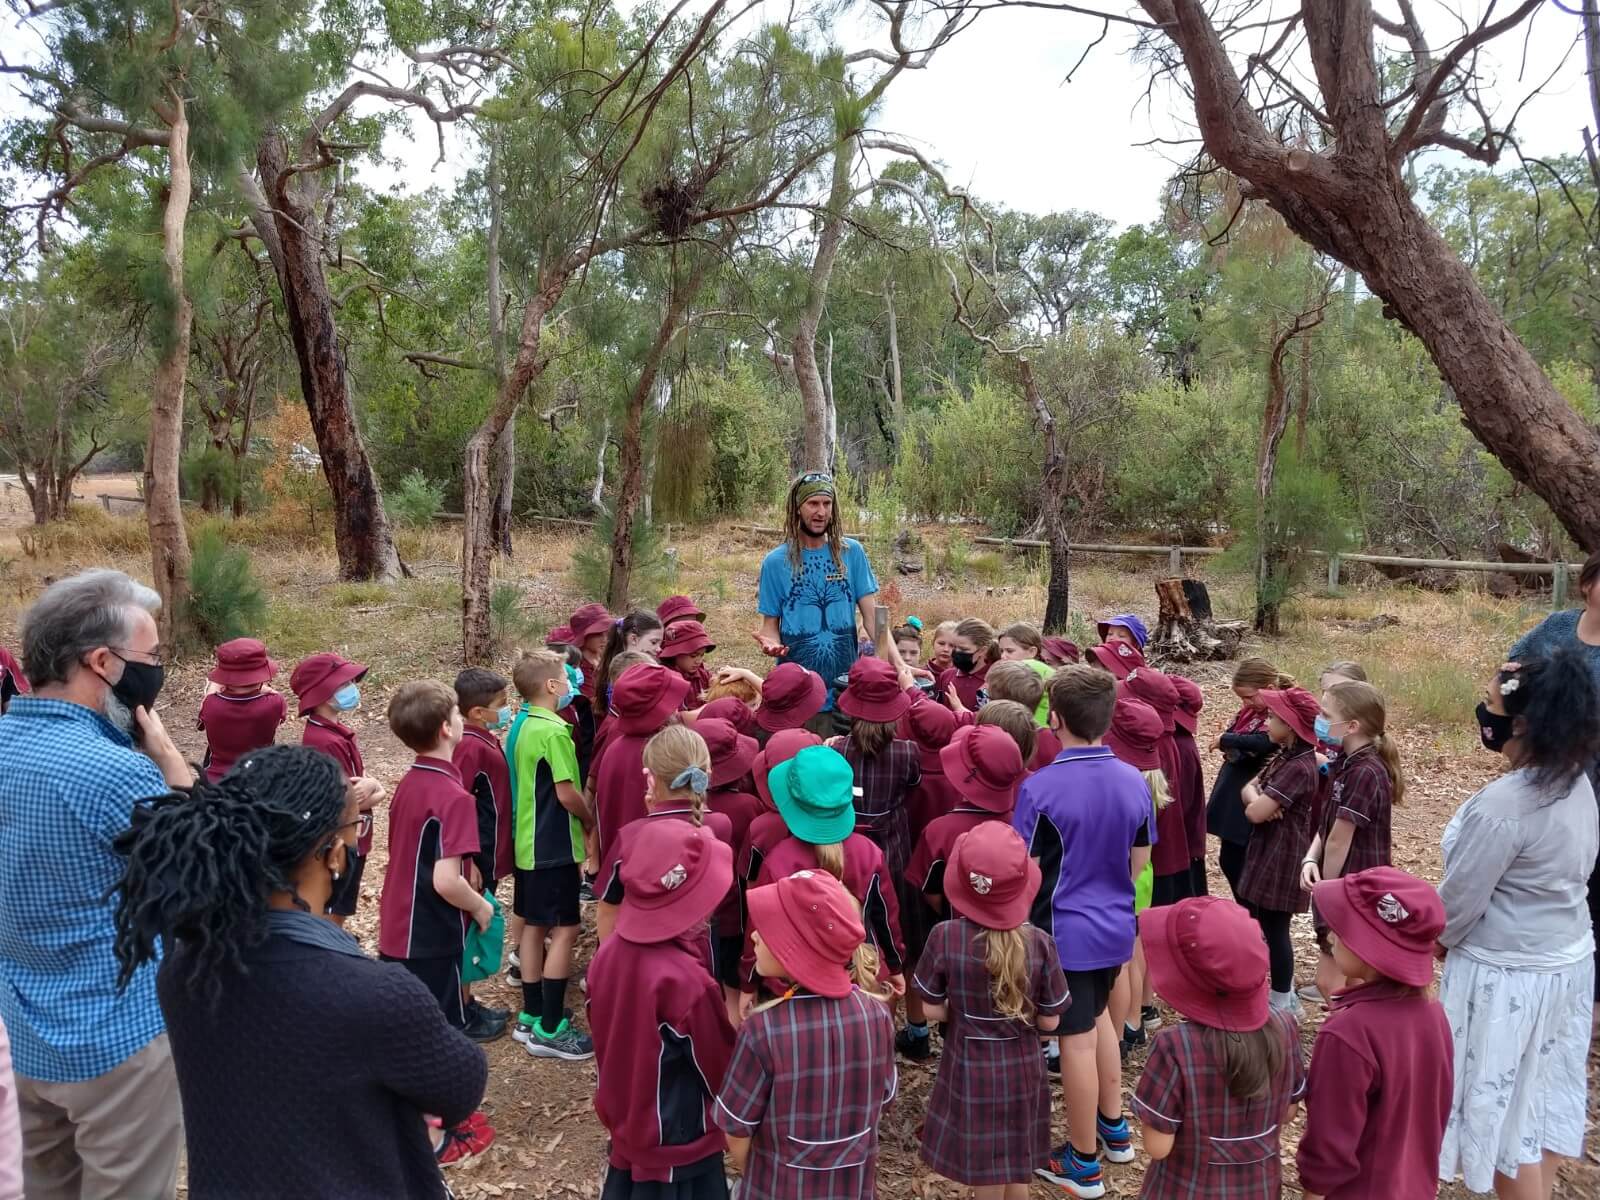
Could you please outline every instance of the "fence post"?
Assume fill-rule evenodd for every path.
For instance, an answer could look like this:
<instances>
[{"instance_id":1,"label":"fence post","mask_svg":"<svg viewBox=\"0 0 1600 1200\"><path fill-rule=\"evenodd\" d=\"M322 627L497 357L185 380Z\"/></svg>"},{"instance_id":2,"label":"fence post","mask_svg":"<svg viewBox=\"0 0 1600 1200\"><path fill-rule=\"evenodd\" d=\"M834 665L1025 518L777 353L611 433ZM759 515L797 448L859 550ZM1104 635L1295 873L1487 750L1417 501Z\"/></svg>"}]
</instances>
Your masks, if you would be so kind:
<instances>
[{"instance_id":1,"label":"fence post","mask_svg":"<svg viewBox=\"0 0 1600 1200\"><path fill-rule=\"evenodd\" d=\"M1328 554L1327 589L1329 593L1336 593L1339 588L1341 568L1340 556L1336 553Z\"/></svg>"},{"instance_id":2,"label":"fence post","mask_svg":"<svg viewBox=\"0 0 1600 1200\"><path fill-rule=\"evenodd\" d=\"M1176 577L1181 577L1183 572L1182 563L1182 551L1180 546L1174 545L1169 548L1169 575Z\"/></svg>"},{"instance_id":3,"label":"fence post","mask_svg":"<svg viewBox=\"0 0 1600 1200\"><path fill-rule=\"evenodd\" d=\"M1568 576L1567 567L1564 561L1555 562L1552 571L1552 608L1556 611L1563 610L1567 606Z\"/></svg>"}]
</instances>

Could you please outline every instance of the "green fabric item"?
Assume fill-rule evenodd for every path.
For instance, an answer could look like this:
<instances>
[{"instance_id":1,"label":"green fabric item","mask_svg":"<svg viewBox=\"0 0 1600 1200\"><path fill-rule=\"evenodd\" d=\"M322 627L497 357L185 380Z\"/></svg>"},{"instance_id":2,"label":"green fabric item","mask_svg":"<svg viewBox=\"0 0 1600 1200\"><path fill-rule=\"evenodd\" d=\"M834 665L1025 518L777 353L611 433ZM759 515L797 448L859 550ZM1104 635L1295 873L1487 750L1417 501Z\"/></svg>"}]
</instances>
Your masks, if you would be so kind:
<instances>
[{"instance_id":1,"label":"green fabric item","mask_svg":"<svg viewBox=\"0 0 1600 1200\"><path fill-rule=\"evenodd\" d=\"M554 791L555 782L568 782L581 790L577 758L570 727L554 711L524 703L512 723L504 745L511 783L514 860L518 870L532 870L585 861L586 853L582 822L560 806Z\"/></svg>"},{"instance_id":2,"label":"green fabric item","mask_svg":"<svg viewBox=\"0 0 1600 1200\"><path fill-rule=\"evenodd\" d=\"M487 928L480 931L475 921L469 924L465 937L461 977L464 985L495 977L501 969L505 932L505 920L499 903L492 893L485 891L484 895L491 905L494 913Z\"/></svg>"},{"instance_id":3,"label":"green fabric item","mask_svg":"<svg viewBox=\"0 0 1600 1200\"><path fill-rule=\"evenodd\" d=\"M1036 658L1026 660L1028 666L1047 683L1055 669L1041 660ZM1041 699L1034 713L1037 726L1048 727L1049 702L1047 693Z\"/></svg>"},{"instance_id":4,"label":"green fabric item","mask_svg":"<svg viewBox=\"0 0 1600 1200\"><path fill-rule=\"evenodd\" d=\"M794 837L813 846L843 842L854 830L856 816L854 806L854 772L848 761L836 751L826 746L806 747L792 758L773 768L768 775L768 784L776 806Z\"/></svg>"},{"instance_id":5,"label":"green fabric item","mask_svg":"<svg viewBox=\"0 0 1600 1200\"><path fill-rule=\"evenodd\" d=\"M809 499L819 495L835 496L835 486L831 479L803 482L797 487L794 502L796 506L802 504Z\"/></svg>"},{"instance_id":6,"label":"green fabric item","mask_svg":"<svg viewBox=\"0 0 1600 1200\"><path fill-rule=\"evenodd\" d=\"M1142 912L1150 906L1153 892L1153 865L1148 862L1135 883L1135 913Z\"/></svg>"}]
</instances>

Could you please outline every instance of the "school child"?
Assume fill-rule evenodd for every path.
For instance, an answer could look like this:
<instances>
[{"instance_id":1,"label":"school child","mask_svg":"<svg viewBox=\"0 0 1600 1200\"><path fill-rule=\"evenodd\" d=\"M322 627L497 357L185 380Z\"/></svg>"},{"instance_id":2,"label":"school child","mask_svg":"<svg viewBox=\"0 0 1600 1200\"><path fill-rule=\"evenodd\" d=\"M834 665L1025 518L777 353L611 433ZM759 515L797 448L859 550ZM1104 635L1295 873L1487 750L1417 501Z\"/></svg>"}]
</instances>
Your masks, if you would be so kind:
<instances>
[{"instance_id":1,"label":"school child","mask_svg":"<svg viewBox=\"0 0 1600 1200\"><path fill-rule=\"evenodd\" d=\"M1252 830L1238 894L1257 920L1268 947L1271 966L1271 1006L1298 1012L1301 1004L1294 990L1294 952L1290 928L1293 915L1306 911L1308 897L1300 885L1301 867L1311 841L1310 812L1318 787L1318 769L1314 748L1318 700L1301 688L1263 690L1257 698L1268 711L1267 733L1278 750L1254 781L1244 786L1241 795Z\"/></svg>"},{"instance_id":2,"label":"school child","mask_svg":"<svg viewBox=\"0 0 1600 1200\"><path fill-rule=\"evenodd\" d=\"M1338 739L1339 751L1330 768L1321 825L1306 852L1300 872L1301 887L1309 891L1319 882L1390 864L1392 806L1403 802L1404 780L1395 740L1386 733L1386 710L1382 694L1369 683L1352 680L1335 681L1323 694L1316 729L1319 738ZM1332 995L1343 988L1328 944L1327 923L1314 907L1313 920L1319 951L1314 1000Z\"/></svg>"},{"instance_id":3,"label":"school child","mask_svg":"<svg viewBox=\"0 0 1600 1200\"><path fill-rule=\"evenodd\" d=\"M665 635L659 657L663 664L679 672L691 684L683 703L686 708L700 708L712 678L704 662L706 654L717 647L699 621L687 618L674 622Z\"/></svg>"},{"instance_id":4,"label":"school child","mask_svg":"<svg viewBox=\"0 0 1600 1200\"><path fill-rule=\"evenodd\" d=\"M827 699L828 689L821 676L796 663L781 663L774 667L762 681L760 703L756 713L757 729L752 733L763 746L772 735L783 730L808 727L821 712Z\"/></svg>"},{"instance_id":5,"label":"school child","mask_svg":"<svg viewBox=\"0 0 1600 1200\"><path fill-rule=\"evenodd\" d=\"M596 1112L610 1136L602 1200L656 1199L667 1194L678 1200L724 1200L727 1194L723 1160L726 1138L714 1122L715 1099L733 1050L734 1035L716 985L689 947L732 883L731 851L706 829L681 822L659 822L643 830L621 872L626 897L617 918L615 934L596 950L588 970L588 1012L597 1065Z\"/></svg>"},{"instance_id":6,"label":"school child","mask_svg":"<svg viewBox=\"0 0 1600 1200\"><path fill-rule=\"evenodd\" d=\"M1041 731L1032 721L1032 712L1021 703L1003 699L992 699L975 718L973 726L998 727L1012 737L1028 769L1032 769L1039 747Z\"/></svg>"},{"instance_id":7,"label":"school child","mask_svg":"<svg viewBox=\"0 0 1600 1200\"><path fill-rule=\"evenodd\" d=\"M692 598L686 595L679 594L668 597L659 604L655 614L659 619L663 627L669 628L678 621L687 619L697 621L703 624L706 620L706 613Z\"/></svg>"},{"instance_id":8,"label":"school child","mask_svg":"<svg viewBox=\"0 0 1600 1200\"><path fill-rule=\"evenodd\" d=\"M986 683L991 705L1008 700L1022 706L1034 721L1035 729L1032 749L1027 760L1029 770L1036 770L1050 763L1061 748L1048 725L1048 701L1046 697L1046 680L1023 663L1002 661L991 668Z\"/></svg>"},{"instance_id":9,"label":"school child","mask_svg":"<svg viewBox=\"0 0 1600 1200\"><path fill-rule=\"evenodd\" d=\"M987 700L984 684L988 668L999 660L999 649L993 628L979 618L967 618L956 625L952 639L951 666L937 677L935 695L949 704L952 692L965 708L971 711L977 711Z\"/></svg>"},{"instance_id":10,"label":"school child","mask_svg":"<svg viewBox=\"0 0 1600 1200\"><path fill-rule=\"evenodd\" d=\"M474 797L480 849L473 861L482 892L495 893L501 880L514 876L513 801L508 763L499 738L510 726L514 713L508 702L509 682L502 676L481 668L467 668L457 675L454 688L463 720L463 736L452 757L463 784ZM511 948L520 949L521 921L513 915L507 935ZM487 1009L507 1019L508 1010ZM467 996L468 1007L481 1006Z\"/></svg>"},{"instance_id":11,"label":"school child","mask_svg":"<svg viewBox=\"0 0 1600 1200\"><path fill-rule=\"evenodd\" d=\"M642 650L620 652L609 661L604 692L604 708L606 720L596 728L589 767L585 778L586 794L593 805L593 783L606 746L616 730L615 725L609 718L614 715L614 690L616 682L630 667L641 664L653 664L656 660L652 654Z\"/></svg>"},{"instance_id":12,"label":"school child","mask_svg":"<svg viewBox=\"0 0 1600 1200\"><path fill-rule=\"evenodd\" d=\"M908 616L903 624L893 630L893 640L897 651L902 661L911 668L920 667L922 658L922 622L916 616Z\"/></svg>"},{"instance_id":13,"label":"school child","mask_svg":"<svg viewBox=\"0 0 1600 1200\"><path fill-rule=\"evenodd\" d=\"M915 743L918 749L920 780L906 798L908 833L913 843L931 821L949 811L957 802L957 794L943 774L940 755L957 728L955 716L948 707L913 685L908 674L901 681L910 701L907 711L898 721L897 736Z\"/></svg>"},{"instance_id":14,"label":"school child","mask_svg":"<svg viewBox=\"0 0 1600 1200\"><path fill-rule=\"evenodd\" d=\"M1162 836L1161 817L1172 805L1161 763L1159 745L1162 735L1161 721L1154 708L1129 694L1119 694L1104 743L1119 759L1138 770L1149 788L1156 840ZM1126 1060L1135 1048L1145 1044L1147 1036L1162 1025L1139 942L1135 940L1133 957L1114 983L1109 1003L1113 1027L1118 1031L1122 1058ZM1135 881L1135 915L1152 906L1155 875L1153 859L1145 862ZM1129 1020L1138 1009L1138 1022Z\"/></svg>"},{"instance_id":15,"label":"school child","mask_svg":"<svg viewBox=\"0 0 1600 1200\"><path fill-rule=\"evenodd\" d=\"M1396 869L1382 865L1316 884L1313 898L1328 924L1336 965L1346 981L1316 1037L1306 1095L1307 1123L1296 1160L1305 1200L1422 1200L1438 1194L1441 1152L1452 1101L1454 1077L1451 1030L1443 1006L1432 994L1435 943L1446 924L1444 906L1432 885Z\"/></svg>"},{"instance_id":16,"label":"school child","mask_svg":"<svg viewBox=\"0 0 1600 1200\"><path fill-rule=\"evenodd\" d=\"M1162 808L1157 819L1157 838L1152 849L1153 879L1152 906L1171 905L1189 896L1192 851L1188 844L1187 824L1181 805L1169 803ZM1160 721L1157 751L1168 797L1176 797L1182 769L1173 737L1178 696L1177 690L1169 677L1153 668L1145 667L1133 670L1118 686L1119 694L1127 694L1152 707Z\"/></svg>"},{"instance_id":17,"label":"school child","mask_svg":"<svg viewBox=\"0 0 1600 1200\"><path fill-rule=\"evenodd\" d=\"M279 669L260 640L239 637L216 647L216 664L207 677L218 689L207 693L201 704L196 728L206 732L207 750L203 774L207 783L218 781L236 761L252 751L273 744L277 729L286 719L286 704L282 696L268 685Z\"/></svg>"},{"instance_id":18,"label":"school child","mask_svg":"<svg viewBox=\"0 0 1600 1200\"><path fill-rule=\"evenodd\" d=\"M495 910L467 879L467 863L479 850L475 800L465 788L451 758L462 736L462 720L453 689L437 681L425 680L404 684L391 699L387 716L392 733L418 756L396 788L389 815L388 864L379 900L379 958L400 962L430 988L450 1023L478 1043L495 1040L505 1032L505 1022L482 1011L468 1011L463 1000L461 970L468 921L486 930Z\"/></svg>"},{"instance_id":19,"label":"school child","mask_svg":"<svg viewBox=\"0 0 1600 1200\"><path fill-rule=\"evenodd\" d=\"M805 748L823 745L818 736L805 729L793 729L774 734L753 760L751 771L761 809L752 820L745 838L738 848L736 860L736 873L741 883L752 886L758 877L766 855L775 846L789 836L788 827L773 800L768 779L771 769L788 760Z\"/></svg>"},{"instance_id":20,"label":"school child","mask_svg":"<svg viewBox=\"0 0 1600 1200\"><path fill-rule=\"evenodd\" d=\"M1088 664L1109 672L1118 680L1123 679L1132 671L1147 666L1142 654L1131 642L1117 639L1112 641L1089 647L1084 660Z\"/></svg>"},{"instance_id":21,"label":"school child","mask_svg":"<svg viewBox=\"0 0 1600 1200\"><path fill-rule=\"evenodd\" d=\"M1103 644L1125 643L1140 652L1141 658L1148 639L1148 632L1142 620L1134 614L1126 613L1111 617L1097 623L1097 631Z\"/></svg>"},{"instance_id":22,"label":"school child","mask_svg":"<svg viewBox=\"0 0 1600 1200\"><path fill-rule=\"evenodd\" d=\"M1320 832L1324 808L1331 789L1331 778L1336 769L1341 752L1338 738L1323 735L1319 724L1319 741L1317 748L1321 777L1317 800L1313 807L1312 828ZM1347 680L1366 682L1365 670L1357 663L1345 659L1329 663L1318 676L1318 694L1323 695L1335 683ZM1301 997L1321 1003L1326 1002L1314 983L1301 989Z\"/></svg>"},{"instance_id":23,"label":"school child","mask_svg":"<svg viewBox=\"0 0 1600 1200\"><path fill-rule=\"evenodd\" d=\"M593 819L579 786L578 764L572 729L558 715L558 705L571 689L561 656L549 650L524 653L513 670L513 683L524 701L507 734L505 750L513 801L513 912L521 921L518 958L522 1005L512 1034L531 1056L582 1060L593 1053L586 1036L571 1027L564 1010L567 983L580 924L581 864L586 857L585 828Z\"/></svg>"},{"instance_id":24,"label":"school child","mask_svg":"<svg viewBox=\"0 0 1600 1200\"><path fill-rule=\"evenodd\" d=\"M1039 1034L1053 1032L1070 998L1053 939L1027 921L1041 873L1020 836L1006 824L989 820L960 837L951 849L944 889L953 917L934 928L913 982L930 1020L946 1021L943 1053L922 1130L921 1159L939 1175L972 1187L978 1200L1022 1200L1036 1169L1045 1166L1050 1152L1050 1097L1048 1077L1037 1049Z\"/></svg>"},{"instance_id":25,"label":"school child","mask_svg":"<svg viewBox=\"0 0 1600 1200\"><path fill-rule=\"evenodd\" d=\"M826 743L843 754L854 772L856 831L874 841L883 852L888 869L896 879L902 878L912 849L905 803L909 792L921 781L920 760L915 743L897 737L899 719L909 710L911 700L899 685L895 668L883 659L862 656L851 665L846 686L837 696L836 709L852 720L849 733Z\"/></svg>"},{"instance_id":26,"label":"school child","mask_svg":"<svg viewBox=\"0 0 1600 1200\"><path fill-rule=\"evenodd\" d=\"M952 848L960 837L985 822L1000 822L1009 830L1017 789L1026 773L1021 753L1012 737L998 726L976 725L958 731L942 753L948 777L954 779L960 798L955 809L931 822L918 841L905 874L917 907L924 910L921 920L906 920L906 928L918 930L916 938L907 933L907 965L915 968L927 937L922 930L945 915L943 879ZM907 993L907 1025L896 1037L896 1051L915 1061L926 1061L931 1055L931 1041L921 997L914 988Z\"/></svg>"},{"instance_id":27,"label":"school child","mask_svg":"<svg viewBox=\"0 0 1600 1200\"><path fill-rule=\"evenodd\" d=\"M1190 859L1191 876L1188 894L1198 896L1208 893L1205 861L1206 833L1206 798L1203 769L1196 739L1199 716L1204 706L1203 692L1193 680L1177 675L1168 675L1179 696L1173 715L1174 727L1172 735L1180 769L1175 798L1183 814Z\"/></svg>"},{"instance_id":28,"label":"school child","mask_svg":"<svg viewBox=\"0 0 1600 1200\"><path fill-rule=\"evenodd\" d=\"M1242 705L1227 729L1212 742L1210 749L1223 755L1224 761L1215 778L1207 805L1207 833L1219 837L1219 866L1235 899L1239 899L1239 885L1252 827L1246 817L1241 795L1243 787L1254 779L1275 748L1266 732L1267 710L1257 701L1260 690L1293 688L1294 678L1283 674L1265 659L1252 657L1239 661L1230 684Z\"/></svg>"},{"instance_id":29,"label":"school child","mask_svg":"<svg viewBox=\"0 0 1600 1200\"><path fill-rule=\"evenodd\" d=\"M580 769L586 774L592 756L596 725L596 710L601 702L598 694L602 684L598 671L599 665L614 619L603 604L591 603L581 607L570 617L571 642L574 652L568 661L579 670L580 681L575 694L561 710L562 718L574 727L574 737Z\"/></svg>"},{"instance_id":30,"label":"school child","mask_svg":"<svg viewBox=\"0 0 1600 1200\"><path fill-rule=\"evenodd\" d=\"M612 680L611 663L620 655L626 653L641 653L654 658L659 655L664 635L664 625L657 615L643 610L636 610L614 621L608 632L597 670L600 689L608 692ZM603 695L597 690L595 708L597 725L602 724L609 711L609 695Z\"/></svg>"},{"instance_id":31,"label":"school child","mask_svg":"<svg viewBox=\"0 0 1600 1200\"><path fill-rule=\"evenodd\" d=\"M693 729L704 739L710 758L710 787L705 796L706 810L727 817L731 828L731 846L736 856L748 844L750 827L762 810L762 803L755 790L750 771L760 750L754 739L739 733L731 723L719 718L705 716L704 708ZM742 951L744 929L742 904L743 890L742 881L734 888L732 910L719 910L717 963L724 988L738 990L738 964Z\"/></svg>"},{"instance_id":32,"label":"school child","mask_svg":"<svg viewBox=\"0 0 1600 1200\"><path fill-rule=\"evenodd\" d=\"M563 624L553 628L546 634L545 643L545 648L564 654L568 647L573 646L574 636L570 624Z\"/></svg>"},{"instance_id":33,"label":"school child","mask_svg":"<svg viewBox=\"0 0 1600 1200\"><path fill-rule=\"evenodd\" d=\"M759 689L752 689L748 700L730 692L710 700L694 716L696 728L702 720L722 720L731 725L737 733L754 741L755 715L754 704L759 703ZM731 680L742 685L744 680ZM756 751L760 750L760 743L756 742ZM721 685L714 685L714 691Z\"/></svg>"},{"instance_id":34,"label":"school child","mask_svg":"<svg viewBox=\"0 0 1600 1200\"><path fill-rule=\"evenodd\" d=\"M1043 684L1055 669L1043 660L1044 640L1036 627L1026 623L1014 623L1001 631L997 638L1002 662L1017 661L1025 664L1039 676L1042 691ZM1047 725L1048 703L1041 695L1037 708L1037 721L1042 726Z\"/></svg>"},{"instance_id":35,"label":"school child","mask_svg":"<svg viewBox=\"0 0 1600 1200\"><path fill-rule=\"evenodd\" d=\"M1219 898L1197 896L1168 907L1147 909L1139 918L1140 939L1155 988L1183 1020L1156 1034L1131 1104L1143 1128L1143 1145L1151 1159L1139 1195L1146 1200L1224 1200L1231 1197L1277 1198L1281 1193L1281 1132L1293 1120L1306 1086L1305 1064L1293 1015L1269 1008L1266 983L1267 953L1247 912L1235 903Z\"/></svg>"},{"instance_id":36,"label":"school child","mask_svg":"<svg viewBox=\"0 0 1600 1200\"><path fill-rule=\"evenodd\" d=\"M953 620L946 620L936 625L932 637L932 651L925 665L936 681L941 673L953 665L952 658L955 647L955 632L960 622Z\"/></svg>"},{"instance_id":37,"label":"school child","mask_svg":"<svg viewBox=\"0 0 1600 1200\"><path fill-rule=\"evenodd\" d=\"M1122 1113L1119 1040L1107 1010L1111 990L1122 965L1132 959L1135 936L1134 881L1148 859L1152 821L1150 790L1137 770L1120 761L1101 743L1111 723L1116 697L1114 680L1105 672L1082 664L1059 668L1049 685L1051 727L1064 747L1054 762L1023 781L1012 821L1044 871L1032 922L1053 934L1072 1000L1061 1021L1061 1070L1070 1141L1054 1152L1041 1174L1077 1197L1105 1195L1099 1148L1114 1162L1133 1161L1131 1134Z\"/></svg>"},{"instance_id":38,"label":"school child","mask_svg":"<svg viewBox=\"0 0 1600 1200\"><path fill-rule=\"evenodd\" d=\"M1070 639L1059 636L1045 636L1041 642L1040 658L1053 669L1071 663L1081 662L1080 648Z\"/></svg>"},{"instance_id":39,"label":"school child","mask_svg":"<svg viewBox=\"0 0 1600 1200\"><path fill-rule=\"evenodd\" d=\"M301 661L290 675L290 688L297 698L298 716L306 720L302 743L334 757L349 778L362 815L356 855L335 889L327 914L340 926L355 911L360 898L360 885L373 840L371 812L388 792L377 780L366 775L355 731L340 720L360 707L359 681L367 675L367 667L332 653L319 653Z\"/></svg>"},{"instance_id":40,"label":"school child","mask_svg":"<svg viewBox=\"0 0 1600 1200\"><path fill-rule=\"evenodd\" d=\"M769 769L766 784L790 834L767 851L755 882L758 888L801 870L816 869L840 879L860 906L867 933L896 996L904 993L904 944L901 938L897 891L887 869L882 850L869 838L854 832L856 817L853 801L853 771L843 756L829 746L809 747ZM747 942L740 978L748 997L752 997L756 979L753 945Z\"/></svg>"},{"instance_id":41,"label":"school child","mask_svg":"<svg viewBox=\"0 0 1600 1200\"><path fill-rule=\"evenodd\" d=\"M868 990L876 968L854 900L838 880L825 871L807 870L748 893L757 968L779 993L777 999L754 1010L741 1026L718 1098L713 1120L728 1136L730 1163L742 1173L741 1200L802 1200L829 1197L870 1197L875 1194L879 1124L897 1085L891 1010Z\"/></svg>"},{"instance_id":42,"label":"school child","mask_svg":"<svg viewBox=\"0 0 1600 1200\"><path fill-rule=\"evenodd\" d=\"M19 694L28 694L31 690L31 685L20 663L5 646L0 645L0 714L3 714L12 699Z\"/></svg>"}]
</instances>

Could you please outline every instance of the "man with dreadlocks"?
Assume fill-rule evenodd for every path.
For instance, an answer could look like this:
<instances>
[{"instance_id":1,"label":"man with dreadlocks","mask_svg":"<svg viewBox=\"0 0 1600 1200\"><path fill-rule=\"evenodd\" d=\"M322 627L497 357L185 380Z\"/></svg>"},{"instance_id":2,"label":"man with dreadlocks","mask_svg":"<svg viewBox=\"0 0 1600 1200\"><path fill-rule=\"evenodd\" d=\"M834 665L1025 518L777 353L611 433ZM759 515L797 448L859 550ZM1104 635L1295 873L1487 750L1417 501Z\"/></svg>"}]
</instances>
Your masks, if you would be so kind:
<instances>
[{"instance_id":1,"label":"man with dreadlocks","mask_svg":"<svg viewBox=\"0 0 1600 1200\"><path fill-rule=\"evenodd\" d=\"M799 663L828 681L830 689L823 713L829 713L834 703L833 681L847 673L858 652L857 611L870 631L878 584L861 544L840 534L833 476L824 472L806 472L791 486L785 509L785 543L773 549L763 560L759 578L758 611L763 621L755 637L765 653Z\"/></svg>"}]
</instances>

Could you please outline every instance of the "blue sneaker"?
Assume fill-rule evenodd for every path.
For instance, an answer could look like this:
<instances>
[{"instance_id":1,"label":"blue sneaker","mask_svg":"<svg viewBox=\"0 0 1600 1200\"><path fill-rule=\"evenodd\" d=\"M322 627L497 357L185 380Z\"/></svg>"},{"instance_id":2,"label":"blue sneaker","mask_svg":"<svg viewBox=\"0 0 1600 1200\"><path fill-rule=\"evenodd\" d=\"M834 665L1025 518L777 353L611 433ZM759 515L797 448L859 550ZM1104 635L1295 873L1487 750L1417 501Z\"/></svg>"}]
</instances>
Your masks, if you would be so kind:
<instances>
[{"instance_id":1,"label":"blue sneaker","mask_svg":"<svg viewBox=\"0 0 1600 1200\"><path fill-rule=\"evenodd\" d=\"M1106 1159L1115 1164L1124 1164L1133 1162L1136 1156L1132 1146L1131 1130L1125 1118L1120 1116L1112 1124L1097 1115L1096 1125L1097 1139Z\"/></svg>"},{"instance_id":2,"label":"blue sneaker","mask_svg":"<svg viewBox=\"0 0 1600 1200\"><path fill-rule=\"evenodd\" d=\"M1052 1152L1045 1167L1037 1168L1036 1175L1059 1186L1070 1195L1085 1200L1096 1200L1106 1195L1103 1172L1098 1159L1086 1160L1080 1157L1069 1143Z\"/></svg>"}]
</instances>

